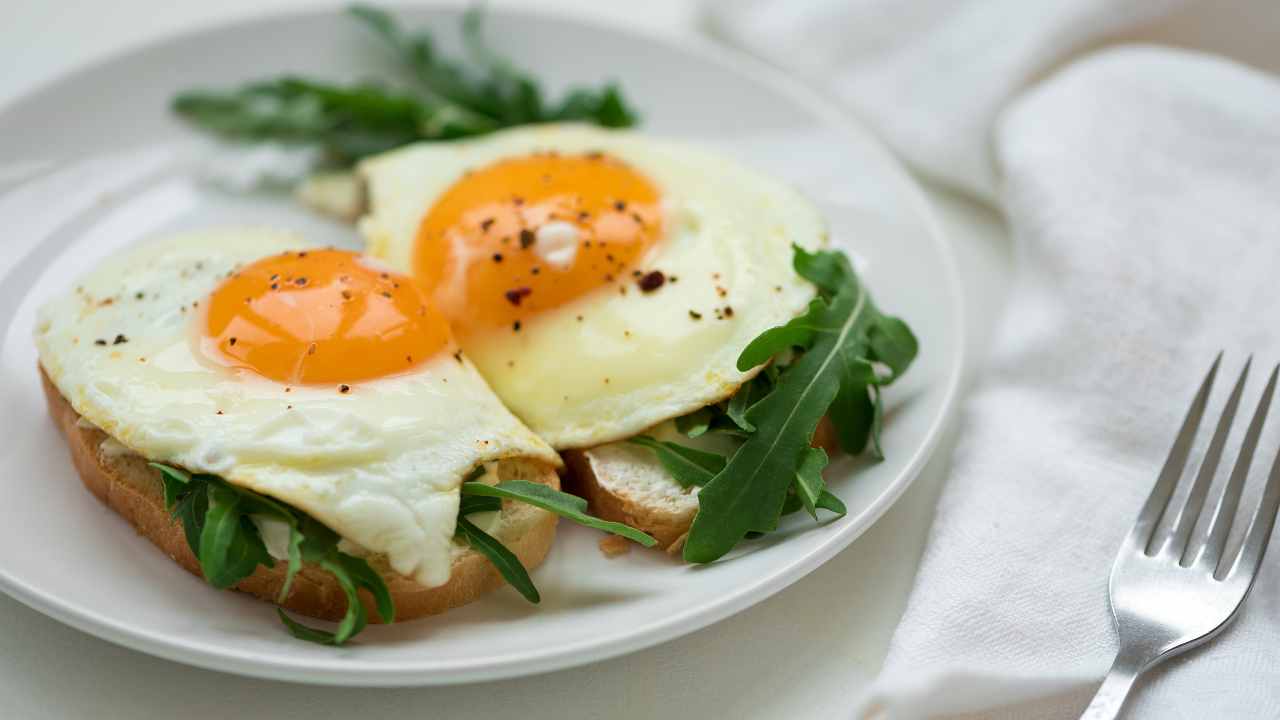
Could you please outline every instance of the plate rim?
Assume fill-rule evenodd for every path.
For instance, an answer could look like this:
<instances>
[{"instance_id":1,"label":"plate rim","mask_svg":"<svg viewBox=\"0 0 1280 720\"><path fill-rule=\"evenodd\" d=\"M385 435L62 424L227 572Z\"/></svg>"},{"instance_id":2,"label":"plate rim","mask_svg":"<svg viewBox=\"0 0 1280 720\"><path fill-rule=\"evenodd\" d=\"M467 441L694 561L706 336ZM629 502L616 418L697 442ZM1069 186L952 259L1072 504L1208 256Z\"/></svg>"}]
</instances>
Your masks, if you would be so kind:
<instances>
[{"instance_id":1,"label":"plate rim","mask_svg":"<svg viewBox=\"0 0 1280 720\"><path fill-rule=\"evenodd\" d=\"M365 687L415 687L451 685L538 675L589 664L650 648L719 622L774 595L816 570L872 527L917 478L934 453L956 411L960 388L969 359L965 332L967 315L953 243L942 227L918 177L880 135L859 123L852 111L824 98L817 88L756 57L703 35L667 34L595 18L584 19L553 11L498 7L488 11L502 15L550 20L588 31L593 29L627 35L644 42L673 48L727 71L769 86L847 137L856 137L897 169L909 202L925 228L943 270L948 307L947 318L956 335L954 351L942 364L947 370L940 409L901 472L854 520L816 547L748 585L737 586L713 603L706 603L635 630L619 641L588 640L496 659L484 658L433 668L401 662L395 666L372 669L352 668L340 654L319 665L312 659L290 663L232 651L120 624L87 608L72 607L61 598L41 593L0 567L0 589L23 604L87 634L147 654L194 667L248 677L317 685ZM207 22L133 44L101 57L87 59L0 104L0 116L100 66L147 54L158 46L198 35L221 33L262 22L338 14L340 7L271 11ZM420 7L432 11L460 11L460 6L448 4Z\"/></svg>"}]
</instances>

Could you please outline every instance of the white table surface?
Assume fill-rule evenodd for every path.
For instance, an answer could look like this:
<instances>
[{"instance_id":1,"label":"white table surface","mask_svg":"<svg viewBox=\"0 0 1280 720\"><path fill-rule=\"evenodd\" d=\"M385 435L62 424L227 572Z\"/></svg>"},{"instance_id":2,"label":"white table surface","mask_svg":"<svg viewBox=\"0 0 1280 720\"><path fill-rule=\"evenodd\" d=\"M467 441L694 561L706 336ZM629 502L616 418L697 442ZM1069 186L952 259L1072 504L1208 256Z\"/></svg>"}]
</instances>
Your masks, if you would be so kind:
<instances>
[{"instance_id":1,"label":"white table surface","mask_svg":"<svg viewBox=\"0 0 1280 720\"><path fill-rule=\"evenodd\" d=\"M828 718L840 715L877 672L911 584L948 462L955 424L923 475L873 529L820 569L775 596L730 619L655 648L586 667L514 680L443 688L376 690L325 688L255 680L187 667L128 650L73 630L0 595L0 716L8 718L122 718L177 717L189 720L231 716L278 719L328 717L555 718ZM65 0L6 0L0 30L0 106L68 71L173 32L290 7L335 4L310 0L220 0L210 3L134 0L88 3ZM1009 272L1009 239L1000 219L989 210L931 186L928 192L957 252L967 304L970 371L978 364L998 313ZM492 6L529 6L621 24L640 32L695 35L698 10L692 0L553 0L493 0Z\"/></svg>"}]
</instances>

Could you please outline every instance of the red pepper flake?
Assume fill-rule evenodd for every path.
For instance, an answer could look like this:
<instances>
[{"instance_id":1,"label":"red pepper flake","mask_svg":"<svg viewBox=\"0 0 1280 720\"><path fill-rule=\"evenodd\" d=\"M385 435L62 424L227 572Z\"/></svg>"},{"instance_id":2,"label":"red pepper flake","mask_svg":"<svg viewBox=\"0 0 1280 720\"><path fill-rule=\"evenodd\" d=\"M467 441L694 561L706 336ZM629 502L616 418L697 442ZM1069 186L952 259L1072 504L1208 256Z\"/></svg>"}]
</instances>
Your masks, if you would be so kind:
<instances>
[{"instance_id":1,"label":"red pepper flake","mask_svg":"<svg viewBox=\"0 0 1280 720\"><path fill-rule=\"evenodd\" d=\"M308 255L307 251L299 251L297 255L300 258L304 258ZM197 263L197 267L199 268L201 264Z\"/></svg>"},{"instance_id":2,"label":"red pepper flake","mask_svg":"<svg viewBox=\"0 0 1280 720\"><path fill-rule=\"evenodd\" d=\"M615 277L611 274L607 273L604 277L605 282L613 282L614 278Z\"/></svg>"},{"instance_id":3,"label":"red pepper flake","mask_svg":"<svg viewBox=\"0 0 1280 720\"><path fill-rule=\"evenodd\" d=\"M480 226L483 232L488 232L496 220L491 217L485 219L481 221Z\"/></svg>"},{"instance_id":4,"label":"red pepper flake","mask_svg":"<svg viewBox=\"0 0 1280 720\"><path fill-rule=\"evenodd\" d=\"M723 315L727 318L733 317L734 313L732 306L725 306L723 310Z\"/></svg>"},{"instance_id":5,"label":"red pepper flake","mask_svg":"<svg viewBox=\"0 0 1280 720\"><path fill-rule=\"evenodd\" d=\"M497 263L501 263L503 259L502 253L493 253L492 258L493 262Z\"/></svg>"},{"instance_id":6,"label":"red pepper flake","mask_svg":"<svg viewBox=\"0 0 1280 720\"><path fill-rule=\"evenodd\" d=\"M691 319L696 320L701 320L703 316L698 312L691 309L688 313Z\"/></svg>"},{"instance_id":7,"label":"red pepper flake","mask_svg":"<svg viewBox=\"0 0 1280 720\"><path fill-rule=\"evenodd\" d=\"M413 359L412 355L406 355L406 362L412 364L413 360Z\"/></svg>"},{"instance_id":8,"label":"red pepper flake","mask_svg":"<svg viewBox=\"0 0 1280 720\"><path fill-rule=\"evenodd\" d=\"M389 279L390 275L386 272L381 272L379 275L380 278L386 280L384 279Z\"/></svg>"},{"instance_id":9,"label":"red pepper flake","mask_svg":"<svg viewBox=\"0 0 1280 720\"><path fill-rule=\"evenodd\" d=\"M237 338L233 336L228 339L229 346L235 346L237 342Z\"/></svg>"},{"instance_id":10,"label":"red pepper flake","mask_svg":"<svg viewBox=\"0 0 1280 720\"><path fill-rule=\"evenodd\" d=\"M602 151L598 150L592 150L585 153L585 158L592 160L598 160L602 159L604 155Z\"/></svg>"},{"instance_id":11,"label":"red pepper flake","mask_svg":"<svg viewBox=\"0 0 1280 720\"><path fill-rule=\"evenodd\" d=\"M341 384L338 389L340 393L345 394L350 393L350 386L345 384Z\"/></svg>"},{"instance_id":12,"label":"red pepper flake","mask_svg":"<svg viewBox=\"0 0 1280 720\"><path fill-rule=\"evenodd\" d=\"M532 293L532 289L526 286L506 291L504 294L506 299L514 306L519 306L524 298L528 296Z\"/></svg>"},{"instance_id":13,"label":"red pepper flake","mask_svg":"<svg viewBox=\"0 0 1280 720\"><path fill-rule=\"evenodd\" d=\"M532 275L536 276L540 274L541 270L539 266L533 266L530 271Z\"/></svg>"},{"instance_id":14,"label":"red pepper flake","mask_svg":"<svg viewBox=\"0 0 1280 720\"><path fill-rule=\"evenodd\" d=\"M309 344L307 352L308 355L312 355L316 354L317 346L315 342Z\"/></svg>"},{"instance_id":15,"label":"red pepper flake","mask_svg":"<svg viewBox=\"0 0 1280 720\"><path fill-rule=\"evenodd\" d=\"M99 305L100 307L105 306L109 306L114 303L114 299L110 297L100 300Z\"/></svg>"},{"instance_id":16,"label":"red pepper flake","mask_svg":"<svg viewBox=\"0 0 1280 720\"><path fill-rule=\"evenodd\" d=\"M666 276L659 270L654 270L642 276L638 281L638 285L643 292L648 293L655 291L664 285L666 281Z\"/></svg>"},{"instance_id":17,"label":"red pepper flake","mask_svg":"<svg viewBox=\"0 0 1280 720\"><path fill-rule=\"evenodd\" d=\"M533 245L536 241L536 237L534 232L527 228L523 228L519 234L519 241L522 249L526 249Z\"/></svg>"},{"instance_id":18,"label":"red pepper flake","mask_svg":"<svg viewBox=\"0 0 1280 720\"><path fill-rule=\"evenodd\" d=\"M524 205L524 198L517 196L513 196L512 201L514 205L519 206Z\"/></svg>"},{"instance_id":19,"label":"red pepper flake","mask_svg":"<svg viewBox=\"0 0 1280 720\"><path fill-rule=\"evenodd\" d=\"M341 297L345 300L352 300L352 293L347 290L341 290Z\"/></svg>"},{"instance_id":20,"label":"red pepper flake","mask_svg":"<svg viewBox=\"0 0 1280 720\"><path fill-rule=\"evenodd\" d=\"M584 221L590 218L590 213L587 211L580 211L577 216L579 221Z\"/></svg>"}]
</instances>

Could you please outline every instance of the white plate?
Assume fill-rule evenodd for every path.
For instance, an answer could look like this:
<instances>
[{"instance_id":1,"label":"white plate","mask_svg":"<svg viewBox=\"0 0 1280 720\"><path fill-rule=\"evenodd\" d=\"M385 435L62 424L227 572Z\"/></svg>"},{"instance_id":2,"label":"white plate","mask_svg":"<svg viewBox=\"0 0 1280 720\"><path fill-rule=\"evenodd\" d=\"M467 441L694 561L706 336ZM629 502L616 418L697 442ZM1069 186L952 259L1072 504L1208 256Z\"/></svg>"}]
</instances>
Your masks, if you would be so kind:
<instances>
[{"instance_id":1,"label":"white plate","mask_svg":"<svg viewBox=\"0 0 1280 720\"><path fill-rule=\"evenodd\" d=\"M313 683L390 686L443 684L539 673L623 654L696 630L764 599L813 570L859 536L897 499L925 463L954 402L962 361L962 310L953 260L914 182L879 143L819 98L753 61L712 48L695 48L545 16L504 12L491 15L487 28L505 52L528 63L555 87L616 77L644 116L645 130L710 142L800 186L828 213L835 239L853 251L881 306L906 318L922 341L921 357L908 375L888 393L884 462L875 466L843 459L829 468L828 481L851 509L848 517L818 527L794 515L779 534L746 545L712 566L687 567L659 553L637 551L609 561L596 548L599 535L565 523L549 561L533 574L544 600L533 607L508 588L439 618L368 630L350 647L331 649L296 641L281 629L270 605L233 593L215 592L174 564L83 490L42 404L31 337L34 308L104 255L156 232L215 223L268 222L302 230L322 241L354 243L352 230L314 218L282 199L236 197L198 183L188 165L193 135L166 113L167 100L181 87L226 85L288 70L331 79L375 74L387 59L375 42L350 20L333 12L310 12L220 27L174 38L70 75L0 111L0 187L13 186L0 200L6 250L0 260L0 331L4 378L0 401L7 415L0 511L0 588L25 603L84 631L160 657L233 673ZM411 22L428 24L455 49L456 10L404 11Z\"/></svg>"}]
</instances>

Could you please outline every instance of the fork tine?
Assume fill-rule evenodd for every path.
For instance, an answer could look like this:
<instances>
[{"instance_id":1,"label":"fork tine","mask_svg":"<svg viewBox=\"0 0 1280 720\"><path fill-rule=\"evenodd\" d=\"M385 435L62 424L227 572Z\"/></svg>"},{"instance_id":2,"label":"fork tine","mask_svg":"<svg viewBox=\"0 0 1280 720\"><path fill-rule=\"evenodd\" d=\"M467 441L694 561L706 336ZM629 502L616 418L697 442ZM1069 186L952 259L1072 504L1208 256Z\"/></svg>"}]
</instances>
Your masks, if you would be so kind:
<instances>
[{"instance_id":1,"label":"fork tine","mask_svg":"<svg viewBox=\"0 0 1280 720\"><path fill-rule=\"evenodd\" d=\"M1183 469L1204 411L1211 388L1222 358L1222 352L1219 352L1193 400L1157 480L1126 540L1129 545L1149 555L1148 546L1159 523Z\"/></svg>"},{"instance_id":2,"label":"fork tine","mask_svg":"<svg viewBox=\"0 0 1280 720\"><path fill-rule=\"evenodd\" d=\"M1207 531L1203 532L1204 539L1203 546L1196 539L1189 547L1199 547L1193 564L1200 564L1212 572L1219 565L1239 504L1242 493L1269 409L1280 373L1280 365L1276 365L1271 373L1247 432L1231 475L1210 517Z\"/></svg>"},{"instance_id":3,"label":"fork tine","mask_svg":"<svg viewBox=\"0 0 1280 720\"><path fill-rule=\"evenodd\" d=\"M1251 365L1251 356L1247 361L1223 409L1218 423L1183 506L1178 512L1171 526L1171 530L1162 547L1161 552L1166 552L1183 559L1183 566L1190 566L1190 557L1185 557L1189 538L1200 515L1210 486L1217 471L1225 444L1235 417Z\"/></svg>"},{"instance_id":4,"label":"fork tine","mask_svg":"<svg viewBox=\"0 0 1280 720\"><path fill-rule=\"evenodd\" d=\"M1233 577L1240 573L1248 574L1250 584L1264 556L1280 506L1280 452L1278 452L1273 464L1259 505L1252 517L1241 548L1226 577Z\"/></svg>"}]
</instances>

